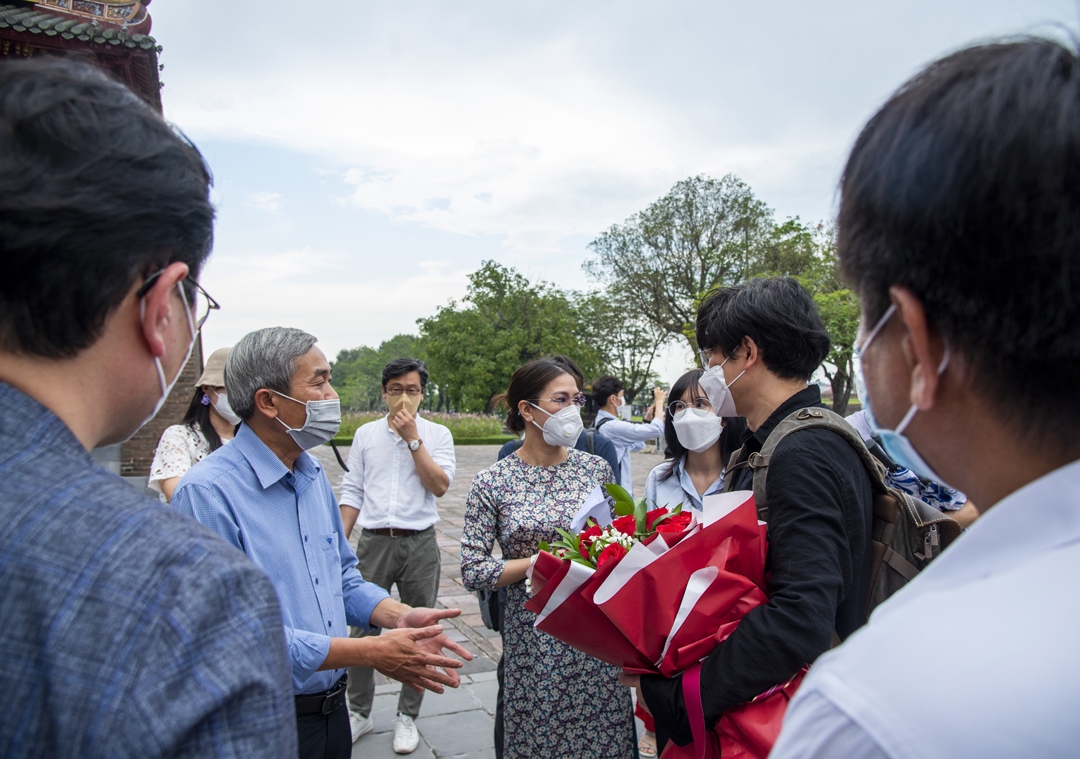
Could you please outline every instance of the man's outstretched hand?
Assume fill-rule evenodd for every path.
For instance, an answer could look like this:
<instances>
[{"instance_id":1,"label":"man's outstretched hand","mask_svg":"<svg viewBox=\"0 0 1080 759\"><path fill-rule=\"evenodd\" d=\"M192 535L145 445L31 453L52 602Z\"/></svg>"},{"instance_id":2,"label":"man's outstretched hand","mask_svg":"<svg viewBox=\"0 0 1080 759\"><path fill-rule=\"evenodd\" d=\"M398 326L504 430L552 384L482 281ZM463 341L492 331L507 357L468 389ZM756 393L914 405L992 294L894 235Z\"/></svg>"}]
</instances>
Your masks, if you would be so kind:
<instances>
[{"instance_id":1,"label":"man's outstretched hand","mask_svg":"<svg viewBox=\"0 0 1080 759\"><path fill-rule=\"evenodd\" d=\"M409 609L398 617L396 632L407 631L416 632L437 629L437 633L415 639L415 643L418 648L439 661L429 661L428 671L420 678L420 682L415 684L393 674L383 671L387 675L400 680L419 690L423 687L441 693L445 684L456 688L460 683L460 677L453 670L462 666L462 662L444 655L444 651L449 651L468 661L473 658L472 654L442 633L440 621L460 615L461 609L436 609L420 607ZM443 671L439 671L434 667L442 667ZM384 631L384 636L391 631Z\"/></svg>"},{"instance_id":2,"label":"man's outstretched hand","mask_svg":"<svg viewBox=\"0 0 1080 759\"><path fill-rule=\"evenodd\" d=\"M446 639L439 624L420 628L402 628L383 631L378 637L369 639L375 649L371 653L373 667L384 674L418 691L426 689L439 693L444 692L444 686L458 687L461 678L453 670L462 666L462 661L442 655L442 647L436 641ZM472 656L465 652L467 659Z\"/></svg>"}]
</instances>

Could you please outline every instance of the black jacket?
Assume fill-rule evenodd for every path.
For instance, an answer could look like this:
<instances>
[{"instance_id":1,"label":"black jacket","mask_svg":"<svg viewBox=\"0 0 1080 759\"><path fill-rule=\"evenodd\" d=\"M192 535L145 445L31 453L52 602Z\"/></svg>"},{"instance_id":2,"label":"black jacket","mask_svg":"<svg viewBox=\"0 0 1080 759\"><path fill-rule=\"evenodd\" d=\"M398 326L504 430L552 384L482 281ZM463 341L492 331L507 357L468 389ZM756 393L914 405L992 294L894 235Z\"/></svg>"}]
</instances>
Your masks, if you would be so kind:
<instances>
[{"instance_id":1,"label":"black jacket","mask_svg":"<svg viewBox=\"0 0 1080 759\"><path fill-rule=\"evenodd\" d=\"M809 429L789 435L774 452L767 475L769 517L767 565L770 601L746 614L734 633L709 655L702 665L701 691L706 727L711 727L724 712L791 678L797 671L829 648L834 629L843 640L862 623L868 593L871 553L872 494L870 480L857 453L844 439L829 430ZM681 690L681 677L642 676L643 697L656 721L658 737L663 743L669 738L683 746L693 741ZM756 432L746 434L747 454L760 450L771 431L786 417L800 408L822 406L818 387L812 385L784 402ZM732 472L732 490L752 490L752 472L746 467Z\"/></svg>"}]
</instances>

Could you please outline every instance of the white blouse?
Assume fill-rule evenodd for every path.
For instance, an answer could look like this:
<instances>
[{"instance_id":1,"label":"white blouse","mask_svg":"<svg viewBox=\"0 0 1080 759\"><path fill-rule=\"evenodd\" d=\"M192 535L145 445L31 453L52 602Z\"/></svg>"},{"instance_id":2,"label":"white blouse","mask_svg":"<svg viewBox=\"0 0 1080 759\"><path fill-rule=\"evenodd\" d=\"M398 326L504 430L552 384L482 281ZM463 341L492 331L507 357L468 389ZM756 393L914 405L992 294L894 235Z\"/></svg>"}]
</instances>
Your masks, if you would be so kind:
<instances>
[{"instance_id":1,"label":"white blouse","mask_svg":"<svg viewBox=\"0 0 1080 759\"><path fill-rule=\"evenodd\" d=\"M156 448L149 480L149 487L162 494L161 481L175 477L181 477L193 466L210 453L210 447L202 432L186 424L171 426L165 429Z\"/></svg>"}]
</instances>

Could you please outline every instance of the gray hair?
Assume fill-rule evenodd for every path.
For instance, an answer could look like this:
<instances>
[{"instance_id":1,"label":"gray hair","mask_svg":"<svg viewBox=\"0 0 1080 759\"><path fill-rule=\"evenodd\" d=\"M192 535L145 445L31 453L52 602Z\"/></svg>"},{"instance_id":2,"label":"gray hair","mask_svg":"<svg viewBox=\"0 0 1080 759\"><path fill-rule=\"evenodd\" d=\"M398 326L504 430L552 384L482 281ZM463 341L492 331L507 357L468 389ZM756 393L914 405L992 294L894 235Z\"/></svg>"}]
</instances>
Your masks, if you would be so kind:
<instances>
[{"instance_id":1,"label":"gray hair","mask_svg":"<svg viewBox=\"0 0 1080 759\"><path fill-rule=\"evenodd\" d=\"M299 329L279 327L259 329L246 335L230 350L225 367L225 386L230 405L240 418L248 421L255 413L255 394L261 389L269 389L285 394L290 394L291 381L297 370L298 359L306 354L317 341L315 337Z\"/></svg>"}]
</instances>

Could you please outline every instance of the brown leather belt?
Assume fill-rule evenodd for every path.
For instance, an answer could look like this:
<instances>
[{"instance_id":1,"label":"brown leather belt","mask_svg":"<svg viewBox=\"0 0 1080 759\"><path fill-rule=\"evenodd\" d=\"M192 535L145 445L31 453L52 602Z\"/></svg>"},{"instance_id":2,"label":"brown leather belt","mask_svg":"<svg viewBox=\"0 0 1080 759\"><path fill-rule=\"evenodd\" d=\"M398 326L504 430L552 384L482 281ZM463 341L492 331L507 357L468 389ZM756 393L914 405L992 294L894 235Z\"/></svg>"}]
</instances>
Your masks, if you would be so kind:
<instances>
[{"instance_id":1,"label":"brown leather belt","mask_svg":"<svg viewBox=\"0 0 1080 759\"><path fill-rule=\"evenodd\" d=\"M393 537L391 538L413 536L426 530L417 530L397 528L380 528L374 529L364 528L365 531L382 536Z\"/></svg>"},{"instance_id":2,"label":"brown leather belt","mask_svg":"<svg viewBox=\"0 0 1080 759\"><path fill-rule=\"evenodd\" d=\"M299 695L295 696L295 707L297 715L318 713L324 715L329 715L345 704L347 681L347 674L342 676L332 688L321 693Z\"/></svg>"}]
</instances>

